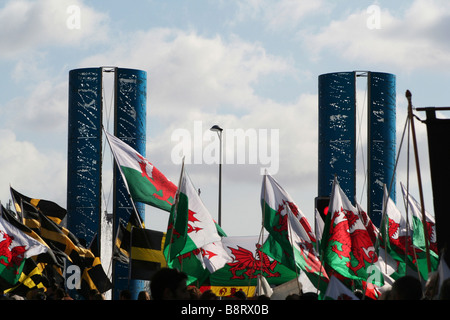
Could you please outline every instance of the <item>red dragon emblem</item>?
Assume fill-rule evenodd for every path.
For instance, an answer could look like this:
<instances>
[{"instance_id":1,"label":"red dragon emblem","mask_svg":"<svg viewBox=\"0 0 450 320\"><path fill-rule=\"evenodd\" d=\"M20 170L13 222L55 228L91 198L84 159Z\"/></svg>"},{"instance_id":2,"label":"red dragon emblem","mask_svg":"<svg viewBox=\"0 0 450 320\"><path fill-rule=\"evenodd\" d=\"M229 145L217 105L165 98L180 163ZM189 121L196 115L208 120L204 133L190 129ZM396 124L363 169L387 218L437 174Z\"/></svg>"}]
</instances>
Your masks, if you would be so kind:
<instances>
[{"instance_id":1,"label":"red dragon emblem","mask_svg":"<svg viewBox=\"0 0 450 320\"><path fill-rule=\"evenodd\" d=\"M194 215L198 214L197 213L190 210L188 210L188 228L187 232L188 234L192 232L197 232L203 229L204 228L197 227L195 226L195 222L200 221Z\"/></svg>"},{"instance_id":2,"label":"red dragon emblem","mask_svg":"<svg viewBox=\"0 0 450 320\"><path fill-rule=\"evenodd\" d=\"M277 261L270 261L269 257L260 250L261 245L257 244L256 246L257 250L256 255L258 256L255 258L252 252L246 249L239 246L237 249L231 247L227 247L231 250L231 254L235 256L233 262L227 264L231 267L230 270L232 274L231 279L246 279L245 275L250 279L256 278L258 276L255 273L260 271L266 275L266 277L279 277L281 276L279 272L274 272L274 270L277 265ZM243 271L240 275L236 273Z\"/></svg>"},{"instance_id":3,"label":"red dragon emblem","mask_svg":"<svg viewBox=\"0 0 450 320\"><path fill-rule=\"evenodd\" d=\"M299 211L297 206L292 202L283 200L283 201L278 207L276 214L279 219L278 223L273 226L273 231L277 232L281 234L286 233L287 235L288 229L288 224L287 220L288 218L288 214L282 212L285 210L285 205L287 204L295 217L299 218ZM314 234L306 218L302 217L299 221L302 226L307 233L310 241L315 243L316 241Z\"/></svg>"},{"instance_id":4,"label":"red dragon emblem","mask_svg":"<svg viewBox=\"0 0 450 320\"><path fill-rule=\"evenodd\" d=\"M340 259L347 258L348 260L346 266L356 274L361 269L365 267L365 262L370 263L376 262L378 258L377 258L373 243L369 235L369 234L360 221L358 216L353 211L342 209L333 213L331 224L332 228L330 232L331 237L328 241L340 243L340 249L336 243L332 245L331 250L337 254ZM351 264L354 260L358 263L355 265ZM358 224L363 227L359 229Z\"/></svg>"},{"instance_id":5,"label":"red dragon emblem","mask_svg":"<svg viewBox=\"0 0 450 320\"><path fill-rule=\"evenodd\" d=\"M3 236L3 240L0 241L0 263L9 268L14 268L19 266L24 258L25 246L17 246L11 249L10 247L14 238L10 236L6 233L0 230L0 234Z\"/></svg>"},{"instance_id":6,"label":"red dragon emblem","mask_svg":"<svg viewBox=\"0 0 450 320\"><path fill-rule=\"evenodd\" d=\"M435 224L431 222L427 221L426 223L427 233L429 241L430 249L431 250L438 255L439 255L439 253L436 240L435 229Z\"/></svg>"},{"instance_id":7,"label":"red dragon emblem","mask_svg":"<svg viewBox=\"0 0 450 320\"><path fill-rule=\"evenodd\" d=\"M209 260L211 260L214 256L218 255L217 254L211 251L203 249L204 248L198 248L190 252L178 256L178 260L181 265L182 263L182 261L187 258L191 258L191 255L197 256L202 255L200 256L205 257Z\"/></svg>"},{"instance_id":8,"label":"red dragon emblem","mask_svg":"<svg viewBox=\"0 0 450 320\"><path fill-rule=\"evenodd\" d=\"M177 188L173 183L169 180L155 167L146 159L139 154L135 155L140 159L139 164L141 171L141 175L147 178L150 183L154 186L156 190L153 194L154 197L171 205L173 204L173 199L174 199Z\"/></svg>"},{"instance_id":9,"label":"red dragon emblem","mask_svg":"<svg viewBox=\"0 0 450 320\"><path fill-rule=\"evenodd\" d=\"M388 229L389 241L393 246L396 252L400 254L404 254L406 252L409 257L410 257L412 262L416 264L416 256L415 252L423 252L419 248L413 247L412 240L411 236L406 235L400 236L400 224L390 218L388 220L389 225Z\"/></svg>"},{"instance_id":10,"label":"red dragon emblem","mask_svg":"<svg viewBox=\"0 0 450 320\"><path fill-rule=\"evenodd\" d=\"M194 215L197 213L190 210L188 210L187 232L188 234L192 232L198 232L203 229L203 228L196 226L195 227L195 222L200 221ZM177 239L181 237L181 235L180 230L176 230L174 223L171 222L168 226L168 230L172 230L172 239L171 243L174 243Z\"/></svg>"}]
</instances>

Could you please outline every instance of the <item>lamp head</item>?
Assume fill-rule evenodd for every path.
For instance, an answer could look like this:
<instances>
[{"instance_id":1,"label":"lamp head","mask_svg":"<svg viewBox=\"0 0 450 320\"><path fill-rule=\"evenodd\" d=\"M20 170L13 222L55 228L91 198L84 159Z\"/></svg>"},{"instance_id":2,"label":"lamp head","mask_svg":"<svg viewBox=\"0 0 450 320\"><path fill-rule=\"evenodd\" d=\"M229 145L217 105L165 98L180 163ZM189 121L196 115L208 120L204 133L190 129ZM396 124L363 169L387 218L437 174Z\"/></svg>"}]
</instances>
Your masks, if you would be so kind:
<instances>
[{"instance_id":1,"label":"lamp head","mask_svg":"<svg viewBox=\"0 0 450 320\"><path fill-rule=\"evenodd\" d=\"M222 132L223 130L220 126L216 125L213 126L209 129L212 131L218 132Z\"/></svg>"}]
</instances>

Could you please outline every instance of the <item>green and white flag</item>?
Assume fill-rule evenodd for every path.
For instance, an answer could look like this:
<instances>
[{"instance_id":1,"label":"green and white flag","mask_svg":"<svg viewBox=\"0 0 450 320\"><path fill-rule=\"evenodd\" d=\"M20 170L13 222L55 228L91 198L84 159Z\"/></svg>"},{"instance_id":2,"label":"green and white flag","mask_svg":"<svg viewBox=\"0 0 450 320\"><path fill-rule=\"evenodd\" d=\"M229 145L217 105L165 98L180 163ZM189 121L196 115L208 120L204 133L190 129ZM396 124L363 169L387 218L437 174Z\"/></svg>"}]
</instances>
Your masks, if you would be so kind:
<instances>
[{"instance_id":1,"label":"green and white flag","mask_svg":"<svg viewBox=\"0 0 450 320\"><path fill-rule=\"evenodd\" d=\"M296 278L296 273L279 262L270 257L261 250L264 243L270 236L266 235L262 236L242 236L224 237L221 242L231 259L225 266L212 274L209 279L211 286L233 286L238 287L253 286L257 286L257 278L262 275L270 285L279 285Z\"/></svg>"},{"instance_id":2,"label":"green and white flag","mask_svg":"<svg viewBox=\"0 0 450 320\"><path fill-rule=\"evenodd\" d=\"M416 250L417 264L419 271L424 279L428 279L428 265L426 255L426 246L425 241L428 241L428 247L430 255L430 272L436 271L439 263L439 253L438 255L435 221L434 217L426 211L425 212L426 225L428 237L426 240L422 218L422 211L421 206L407 191L404 185L401 184L402 191L405 201L408 205L412 218L412 228L413 232L412 239L412 243L419 251Z\"/></svg>"},{"instance_id":3,"label":"green and white flag","mask_svg":"<svg viewBox=\"0 0 450 320\"><path fill-rule=\"evenodd\" d=\"M141 202L161 209L169 212L174 201L175 194L177 189L175 185L162 174L156 167L130 146L118 138L104 131L110 146L116 162L120 169L131 197L134 202Z\"/></svg>"},{"instance_id":4,"label":"green and white flag","mask_svg":"<svg viewBox=\"0 0 450 320\"><path fill-rule=\"evenodd\" d=\"M19 279L26 260L28 258L47 252L48 248L36 240L27 235L1 217L0 218L0 277L11 285L15 285Z\"/></svg>"},{"instance_id":5,"label":"green and white flag","mask_svg":"<svg viewBox=\"0 0 450 320\"><path fill-rule=\"evenodd\" d=\"M261 201L263 216L264 227L268 231L270 236L264 245L263 251L292 270L305 273L313 284L323 289L328 282L328 276L320 261L318 253L316 250L316 240L314 232L306 218L295 203L291 197L279 184L271 175L264 175L261 194Z\"/></svg>"},{"instance_id":6,"label":"green and white flag","mask_svg":"<svg viewBox=\"0 0 450 320\"><path fill-rule=\"evenodd\" d=\"M353 292L334 276L330 276L330 281L328 287L324 296L324 300L360 300Z\"/></svg>"},{"instance_id":7,"label":"green and white flag","mask_svg":"<svg viewBox=\"0 0 450 320\"><path fill-rule=\"evenodd\" d=\"M330 267L343 276L351 279L370 282L375 285L382 286L384 282L378 263L378 255L374 244L366 228L360 218L357 208L353 206L340 187L335 177L333 184L329 210L325 224L323 237L321 243L323 255L323 261ZM378 276L373 277L373 273Z\"/></svg>"},{"instance_id":8,"label":"green and white flag","mask_svg":"<svg viewBox=\"0 0 450 320\"><path fill-rule=\"evenodd\" d=\"M191 180L184 169L183 165L177 194L175 203L172 207L167 230L166 241L164 252L169 265L176 257L180 257L186 254L202 255L201 263L206 269L210 262L208 258L208 252L221 249L221 237L216 224L201 199ZM211 271L219 267L212 265ZM205 256L208 261L203 261Z\"/></svg>"}]
</instances>

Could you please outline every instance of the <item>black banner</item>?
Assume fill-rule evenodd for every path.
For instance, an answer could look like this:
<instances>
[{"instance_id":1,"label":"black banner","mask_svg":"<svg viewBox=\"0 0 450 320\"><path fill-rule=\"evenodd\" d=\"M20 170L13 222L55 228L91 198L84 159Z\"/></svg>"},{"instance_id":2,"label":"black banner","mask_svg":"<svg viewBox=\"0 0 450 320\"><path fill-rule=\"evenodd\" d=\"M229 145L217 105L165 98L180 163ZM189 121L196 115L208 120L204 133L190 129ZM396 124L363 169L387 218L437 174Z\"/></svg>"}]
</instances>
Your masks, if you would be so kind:
<instances>
[{"instance_id":1,"label":"black banner","mask_svg":"<svg viewBox=\"0 0 450 320\"><path fill-rule=\"evenodd\" d=\"M450 224L450 211L448 203L450 199L450 119L442 119L436 118L436 112L437 108L425 108L427 117L426 121L428 141L431 178L433 195L433 200L435 215L438 249L440 253L443 248L449 247L450 239L450 234L449 230Z\"/></svg>"}]
</instances>

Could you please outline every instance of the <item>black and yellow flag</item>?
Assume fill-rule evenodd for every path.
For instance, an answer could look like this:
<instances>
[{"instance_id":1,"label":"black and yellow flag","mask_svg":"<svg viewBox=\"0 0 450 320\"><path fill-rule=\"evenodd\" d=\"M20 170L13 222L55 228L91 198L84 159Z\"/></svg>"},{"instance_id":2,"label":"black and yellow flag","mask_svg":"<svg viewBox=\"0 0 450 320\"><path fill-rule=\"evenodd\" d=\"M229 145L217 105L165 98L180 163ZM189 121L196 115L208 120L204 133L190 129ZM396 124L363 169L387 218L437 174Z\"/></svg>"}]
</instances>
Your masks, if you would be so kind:
<instances>
[{"instance_id":1,"label":"black and yellow flag","mask_svg":"<svg viewBox=\"0 0 450 320\"><path fill-rule=\"evenodd\" d=\"M93 254L94 254L95 258L91 266L87 267L83 270L81 282L81 286L80 293L87 299L91 290L96 290L102 293L112 289L112 284L108 276L105 272L101 263L100 256L100 252L98 242L98 238L97 234L96 234L89 248Z\"/></svg>"},{"instance_id":2,"label":"black and yellow flag","mask_svg":"<svg viewBox=\"0 0 450 320\"><path fill-rule=\"evenodd\" d=\"M150 280L154 273L161 268L167 265L163 251L166 233L158 231L139 228L132 228L131 235L130 273L130 277L133 279Z\"/></svg>"},{"instance_id":3,"label":"black and yellow flag","mask_svg":"<svg viewBox=\"0 0 450 320\"><path fill-rule=\"evenodd\" d=\"M131 234L123 224L119 223L118 229L116 235L113 248L113 258L117 261L125 264L129 264L130 250L130 246Z\"/></svg>"},{"instance_id":4,"label":"black and yellow flag","mask_svg":"<svg viewBox=\"0 0 450 320\"><path fill-rule=\"evenodd\" d=\"M17 217L12 210L6 209L2 205L0 209L1 211L1 217L20 230L26 234L47 247L49 249L44 253L38 255L36 259L37 263L41 262L59 266L60 268L64 265L62 260L57 257L54 253L52 249L47 244L36 232L28 227L22 223L22 220Z\"/></svg>"},{"instance_id":5,"label":"black and yellow flag","mask_svg":"<svg viewBox=\"0 0 450 320\"><path fill-rule=\"evenodd\" d=\"M21 200L21 214L23 218L23 224L30 229L42 239L52 251L59 262L61 258L68 258L70 262L81 267L90 266L94 260L94 256L91 251L82 246L76 236L72 234L69 230L56 223L45 215L41 211L24 200Z\"/></svg>"},{"instance_id":6,"label":"black and yellow flag","mask_svg":"<svg viewBox=\"0 0 450 320\"><path fill-rule=\"evenodd\" d=\"M43 263L37 263L31 258L25 260L25 264L19 279L16 285L4 291L6 292L4 293L15 294L22 296L25 296L30 290L35 289L42 289L46 290L47 287L49 287L49 282L44 274L45 264Z\"/></svg>"},{"instance_id":7,"label":"black and yellow flag","mask_svg":"<svg viewBox=\"0 0 450 320\"><path fill-rule=\"evenodd\" d=\"M131 236L131 229L136 228L144 229L145 225L139 216L137 212L133 210L130 215L128 222L126 226L119 222L113 248L113 258L117 261L125 264L129 264L130 253L131 247L130 248Z\"/></svg>"},{"instance_id":8,"label":"black and yellow flag","mask_svg":"<svg viewBox=\"0 0 450 320\"><path fill-rule=\"evenodd\" d=\"M10 187L10 189L15 208L17 213L22 210L21 205L21 201L25 201L38 209L46 215L46 216L57 224L59 224L63 220L67 213L67 210L63 208L56 203L48 200L31 198L22 194Z\"/></svg>"}]
</instances>

